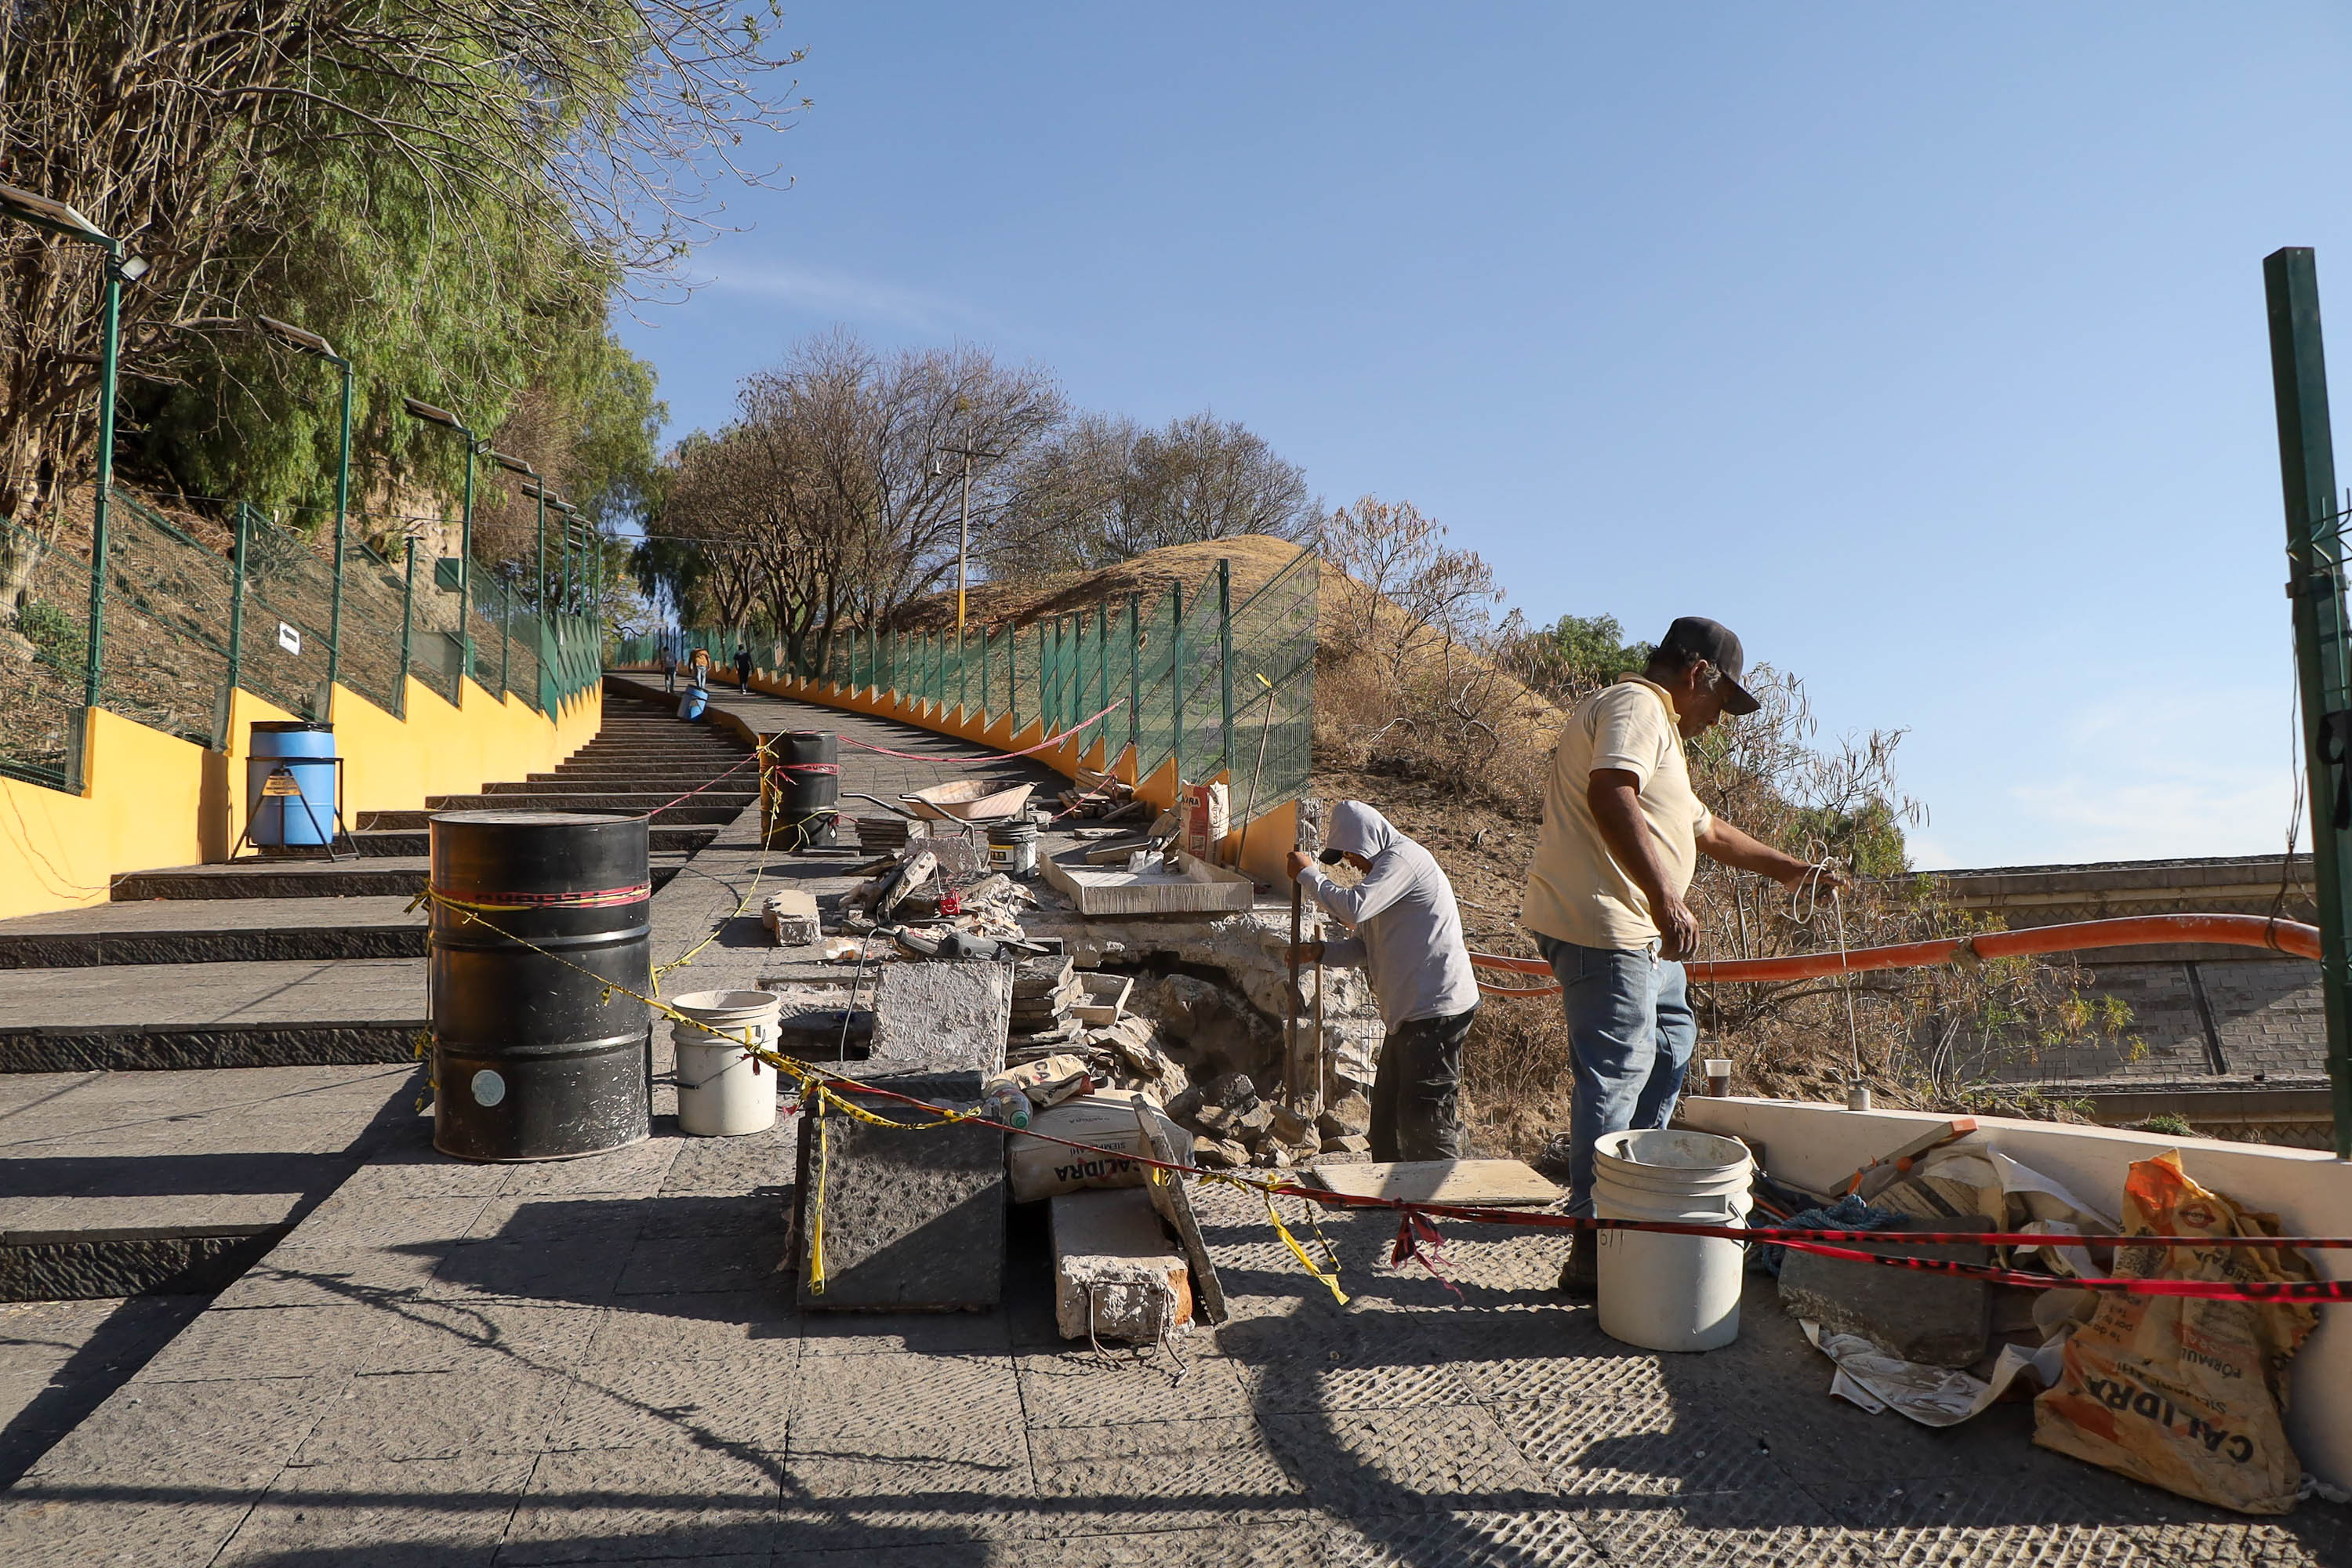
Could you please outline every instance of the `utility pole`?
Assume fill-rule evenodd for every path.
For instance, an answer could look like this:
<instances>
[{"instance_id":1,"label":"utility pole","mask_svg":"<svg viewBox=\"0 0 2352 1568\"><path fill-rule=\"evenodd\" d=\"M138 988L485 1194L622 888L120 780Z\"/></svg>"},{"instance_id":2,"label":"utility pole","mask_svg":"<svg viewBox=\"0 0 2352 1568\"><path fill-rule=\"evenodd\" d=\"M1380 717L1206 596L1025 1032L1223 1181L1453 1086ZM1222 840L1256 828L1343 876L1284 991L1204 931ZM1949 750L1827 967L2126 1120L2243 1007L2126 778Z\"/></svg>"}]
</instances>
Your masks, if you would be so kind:
<instances>
[{"instance_id":1,"label":"utility pole","mask_svg":"<svg viewBox=\"0 0 2352 1568\"><path fill-rule=\"evenodd\" d=\"M2263 263L2287 532L2290 598L2304 725L2313 834L2312 841L2336 1152L2339 1160L2352 1159L2352 650L2348 650L2341 503L2336 495L2314 251L2288 247L2267 257Z\"/></svg>"}]
</instances>

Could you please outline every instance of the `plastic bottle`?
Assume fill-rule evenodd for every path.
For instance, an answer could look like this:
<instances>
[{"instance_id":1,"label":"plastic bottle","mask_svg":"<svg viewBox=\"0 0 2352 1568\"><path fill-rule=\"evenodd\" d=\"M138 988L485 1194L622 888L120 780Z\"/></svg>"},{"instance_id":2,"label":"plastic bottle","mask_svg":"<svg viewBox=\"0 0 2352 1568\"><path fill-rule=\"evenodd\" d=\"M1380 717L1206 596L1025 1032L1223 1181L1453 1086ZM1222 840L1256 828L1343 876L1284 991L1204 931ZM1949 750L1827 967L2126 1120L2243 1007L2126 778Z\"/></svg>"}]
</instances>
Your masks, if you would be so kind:
<instances>
[{"instance_id":1,"label":"plastic bottle","mask_svg":"<svg viewBox=\"0 0 2352 1568\"><path fill-rule=\"evenodd\" d=\"M992 1089L982 1102L982 1113L989 1119L1013 1129L1024 1129L1029 1125L1032 1110L1030 1100L1020 1089L1007 1086Z\"/></svg>"}]
</instances>

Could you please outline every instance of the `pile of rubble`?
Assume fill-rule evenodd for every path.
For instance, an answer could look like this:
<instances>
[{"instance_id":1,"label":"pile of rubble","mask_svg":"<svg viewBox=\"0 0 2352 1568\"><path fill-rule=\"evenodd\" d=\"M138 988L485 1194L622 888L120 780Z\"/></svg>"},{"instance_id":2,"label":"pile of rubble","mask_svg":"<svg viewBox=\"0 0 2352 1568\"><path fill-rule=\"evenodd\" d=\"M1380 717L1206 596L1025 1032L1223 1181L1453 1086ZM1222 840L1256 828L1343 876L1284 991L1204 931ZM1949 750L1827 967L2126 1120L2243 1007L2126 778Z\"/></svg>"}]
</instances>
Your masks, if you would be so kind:
<instances>
[{"instance_id":1,"label":"pile of rubble","mask_svg":"<svg viewBox=\"0 0 2352 1568\"><path fill-rule=\"evenodd\" d=\"M1205 1168L1230 1169L1249 1166L1281 1169L1318 1163L1361 1163L1370 1161L1369 1105L1360 1095L1349 1093L1311 1120L1285 1106L1260 1097L1248 1076L1230 1071L1183 1091L1164 1102L1168 1115L1192 1136L1192 1161Z\"/></svg>"},{"instance_id":2,"label":"pile of rubble","mask_svg":"<svg viewBox=\"0 0 2352 1568\"><path fill-rule=\"evenodd\" d=\"M1109 773L1081 767L1076 773L1076 787L1059 792L1060 816L1074 818L1089 818L1106 822L1144 818L1150 815L1150 805L1139 797L1131 786Z\"/></svg>"}]
</instances>

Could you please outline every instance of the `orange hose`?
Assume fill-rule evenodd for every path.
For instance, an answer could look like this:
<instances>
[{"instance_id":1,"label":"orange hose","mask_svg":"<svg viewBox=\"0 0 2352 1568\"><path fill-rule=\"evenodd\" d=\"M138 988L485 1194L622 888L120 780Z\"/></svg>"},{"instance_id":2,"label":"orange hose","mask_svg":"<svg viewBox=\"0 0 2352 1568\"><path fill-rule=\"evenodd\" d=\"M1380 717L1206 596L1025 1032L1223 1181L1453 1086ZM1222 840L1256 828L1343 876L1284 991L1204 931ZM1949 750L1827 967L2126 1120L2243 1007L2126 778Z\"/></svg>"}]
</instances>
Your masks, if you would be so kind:
<instances>
[{"instance_id":1,"label":"orange hose","mask_svg":"<svg viewBox=\"0 0 2352 1568\"><path fill-rule=\"evenodd\" d=\"M1864 949L1758 959L1690 962L1686 966L1689 979L1696 982L1751 983L1788 982L1868 971L1936 965L1952 962L1965 951L1979 960L2093 949L2180 942L2262 948L2315 961L2319 955L2319 930L2309 924L2248 915L2175 914L2100 920ZM1469 955L1475 967L1549 977L1551 970L1543 961L1474 952ZM1481 991L1506 995L1556 994L1557 984L1522 987L1489 985L1481 980Z\"/></svg>"}]
</instances>

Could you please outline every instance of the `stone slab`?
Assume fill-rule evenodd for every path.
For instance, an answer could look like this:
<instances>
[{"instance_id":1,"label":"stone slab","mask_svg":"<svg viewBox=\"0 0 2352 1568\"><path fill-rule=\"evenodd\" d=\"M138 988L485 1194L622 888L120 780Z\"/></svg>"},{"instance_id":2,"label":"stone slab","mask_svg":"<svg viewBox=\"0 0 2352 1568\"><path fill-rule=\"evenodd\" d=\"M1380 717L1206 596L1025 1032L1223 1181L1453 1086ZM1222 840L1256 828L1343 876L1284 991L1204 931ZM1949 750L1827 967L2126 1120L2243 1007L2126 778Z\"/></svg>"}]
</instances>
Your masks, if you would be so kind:
<instances>
[{"instance_id":1,"label":"stone slab","mask_svg":"<svg viewBox=\"0 0 2352 1568\"><path fill-rule=\"evenodd\" d=\"M797 1298L803 1309L828 1311L937 1311L993 1308L1002 1300L1007 1196L1003 1131L989 1123L910 1131L929 1119L904 1105L871 1099L863 1108L891 1125L874 1125L828 1106L799 1142L795 1226ZM984 1072L972 1069L865 1078L881 1087L936 1103L975 1103ZM815 1278L820 1248L824 1280Z\"/></svg>"},{"instance_id":2,"label":"stone slab","mask_svg":"<svg viewBox=\"0 0 2352 1568\"><path fill-rule=\"evenodd\" d=\"M1398 1163L1368 1163L1318 1168L1307 1173L1307 1181L1328 1191L1404 1202L1459 1205L1542 1205L1558 1200L1561 1190L1520 1161L1507 1159L1469 1159L1465 1160Z\"/></svg>"},{"instance_id":3,"label":"stone slab","mask_svg":"<svg viewBox=\"0 0 2352 1568\"><path fill-rule=\"evenodd\" d=\"M1012 998L1013 974L1005 963L972 962L893 962L885 967L875 991L875 1030L870 1048L872 1062L863 1076L934 1066L996 1071L1002 1066Z\"/></svg>"},{"instance_id":4,"label":"stone slab","mask_svg":"<svg viewBox=\"0 0 2352 1568\"><path fill-rule=\"evenodd\" d=\"M1781 1301L1792 1316L1814 1321L1829 1330L1862 1335L1894 1355L1931 1365L1967 1367L1986 1354L1989 1338L1990 1287L1983 1280L1822 1257L1791 1249L1785 1254L1779 1283ZM1990 1248L1968 1244L1924 1245L1899 1241L1853 1244L1855 1247L1885 1255L1908 1254L1981 1265L1988 1261ZM1992 1228L1992 1222L1979 1215L1952 1218L1907 1216L1895 1230L1981 1230Z\"/></svg>"}]
</instances>

